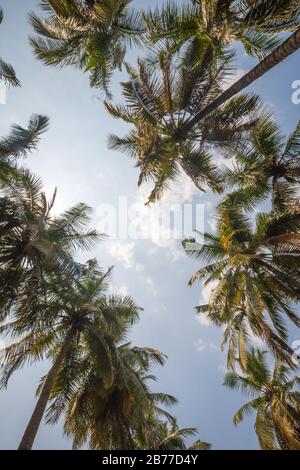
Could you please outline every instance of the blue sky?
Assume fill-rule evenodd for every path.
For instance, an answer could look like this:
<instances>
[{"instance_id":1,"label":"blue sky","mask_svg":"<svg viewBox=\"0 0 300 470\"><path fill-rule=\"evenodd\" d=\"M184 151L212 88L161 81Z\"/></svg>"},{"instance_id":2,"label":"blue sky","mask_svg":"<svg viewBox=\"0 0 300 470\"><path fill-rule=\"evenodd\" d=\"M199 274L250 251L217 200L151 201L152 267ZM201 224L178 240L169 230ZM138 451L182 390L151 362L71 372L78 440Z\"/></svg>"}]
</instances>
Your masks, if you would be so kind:
<instances>
[{"instance_id":1,"label":"blue sky","mask_svg":"<svg viewBox=\"0 0 300 470\"><path fill-rule=\"evenodd\" d=\"M252 419L248 419L237 428L232 425L232 415L245 400L241 395L226 389L222 386L226 358L219 348L222 331L198 321L193 310L208 294L208 290L201 291L201 286L187 287L187 281L198 265L183 254L180 241L160 242L148 240L113 240L103 242L89 257L96 256L103 266L115 265L112 290L130 294L144 310L139 324L131 334L135 344L156 347L168 355L167 366L155 371L159 379L154 388L175 395L180 403L173 411L177 415L180 426L198 427L200 438L212 443L214 449L256 449L257 445ZM120 196L127 196L130 206L144 200L148 191L136 189L137 170L126 156L106 149L107 134L111 132L121 135L126 134L127 126L107 115L102 104L102 97L89 86L88 76L73 68L58 70L45 67L34 58L27 39L30 32L27 17L29 10L38 11L37 0L1 0L6 18L0 28L0 56L14 65L22 87L8 91L6 105L0 105L1 136L5 136L13 122L24 126L33 112L50 116L50 129L43 137L38 151L33 153L28 160L28 166L42 177L47 194L58 188L56 211L61 211L80 201L86 203L95 209L94 226L99 225L99 209L103 203L116 205ZM0 449L15 449L34 406L34 391L42 374L48 369L45 362L23 370L13 377L7 391L0 393ZM255 84L254 91L262 96L280 122L285 133L291 131L299 119L300 105L293 105L291 99L293 81L300 80L300 53L298 52ZM163 208L170 203L204 204L206 229L213 227L213 198L210 193L199 194L187 179L182 178L163 199ZM42 425L36 441L35 449L69 449L71 443L62 437L61 426L51 427ZM253 63L241 50L236 61L237 74L247 71ZM115 74L113 89L116 99L120 97L118 82L123 75ZM132 6L139 7L163 2L134 0Z\"/></svg>"}]
</instances>

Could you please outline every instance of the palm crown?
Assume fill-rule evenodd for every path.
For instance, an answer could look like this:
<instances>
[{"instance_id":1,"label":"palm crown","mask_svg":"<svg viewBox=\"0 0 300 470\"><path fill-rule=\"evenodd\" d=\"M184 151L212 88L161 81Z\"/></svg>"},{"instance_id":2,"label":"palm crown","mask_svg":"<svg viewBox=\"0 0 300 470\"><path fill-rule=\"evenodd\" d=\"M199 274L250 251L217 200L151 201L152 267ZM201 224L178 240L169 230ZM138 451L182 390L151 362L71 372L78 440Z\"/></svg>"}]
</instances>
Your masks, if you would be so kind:
<instances>
[{"instance_id":1,"label":"palm crown","mask_svg":"<svg viewBox=\"0 0 300 470\"><path fill-rule=\"evenodd\" d=\"M33 115L30 119L27 128L24 128L16 124L12 125L10 134L6 137L0 139L0 184L1 186L9 183L10 179L16 179L20 176L18 169L23 158L27 157L30 152L37 148L41 134L45 132L47 129L49 121L47 117L39 115Z\"/></svg>"},{"instance_id":2,"label":"palm crown","mask_svg":"<svg viewBox=\"0 0 300 470\"><path fill-rule=\"evenodd\" d=\"M76 449L85 443L89 443L90 448L105 449L132 449L136 448L135 439L135 434L143 425L145 414L156 401L150 392L148 383L150 366L154 363L164 364L164 355L158 351L150 348L142 348L134 347L129 343L125 343L124 339L117 345L113 359L113 381L110 387L103 387L103 380L97 369L97 365L86 356L85 365L79 372L77 381L78 385L66 409L65 432L73 437L73 445Z\"/></svg>"},{"instance_id":3,"label":"palm crown","mask_svg":"<svg viewBox=\"0 0 300 470\"><path fill-rule=\"evenodd\" d=\"M56 422L63 412L77 382L78 370L85 370L88 364L93 364L93 372L97 373L102 385L100 393L111 388L114 381L114 366L117 360L115 344L125 335L128 328L138 320L139 309L130 297L110 296L106 295L111 270L104 272L98 268L94 261L86 269L83 265L81 275L71 277L65 274L54 273L48 276L46 288L35 294L35 302L29 302L26 293L18 298L11 321L4 324L1 329L1 333L7 333L8 337L18 337L18 341L11 344L5 349L2 374L2 386L6 386L9 379L14 372L25 363L40 360L45 357L51 358L53 364L47 375L42 379L39 389L39 398L28 427L24 434L20 448L26 448L33 440L47 405L50 405L47 416L51 422Z\"/></svg>"},{"instance_id":4,"label":"palm crown","mask_svg":"<svg viewBox=\"0 0 300 470\"><path fill-rule=\"evenodd\" d=\"M205 286L212 281L218 283L213 290L208 305L197 307L198 313L206 313L211 321L219 325L225 325L224 345L229 338L228 361L229 367L233 367L236 360L244 367L247 344L252 335L259 337L266 341L274 353L292 365L291 356L293 352L286 343L287 333L285 322L285 316L296 324L300 325L300 320L293 310L291 303L299 297L299 285L297 268L299 248L279 240L274 249L274 238L280 237L289 232L298 234L300 221L298 211L281 213L258 214L256 218L256 226L253 230L251 221L247 219L242 208L232 202L232 198L228 197L228 206L220 205L216 234L204 233L204 245L184 243L187 254L210 263L198 270L190 280L190 284L200 279L205 279Z\"/></svg>"},{"instance_id":5,"label":"palm crown","mask_svg":"<svg viewBox=\"0 0 300 470\"><path fill-rule=\"evenodd\" d=\"M39 37L31 38L31 43L37 57L47 65L63 66L68 65L75 65L89 72L91 85L100 89L109 94L109 85L112 73L117 67L121 68L126 52L126 48L139 43L140 37L143 31L143 25L139 12L129 11L128 6L131 0L97 0L93 2L83 2L79 0L41 0L41 6L48 16L44 20L31 13L31 23Z\"/></svg>"},{"instance_id":6,"label":"palm crown","mask_svg":"<svg viewBox=\"0 0 300 470\"><path fill-rule=\"evenodd\" d=\"M81 270L80 266L73 260L72 251L76 248L86 250L92 247L99 239L98 232L86 228L90 220L90 208L84 204L78 204L58 216L51 215L56 193L49 202L42 190L41 181L26 171L21 173L17 181L3 189L0 204L1 229L0 234L0 260L1 264L0 275L1 283L4 290L1 296L2 307L15 299L19 288L26 282L27 294L34 296L35 289L43 282L46 273L56 269L67 272L71 275Z\"/></svg>"},{"instance_id":7,"label":"palm crown","mask_svg":"<svg viewBox=\"0 0 300 470\"><path fill-rule=\"evenodd\" d=\"M225 176L225 180L229 187L235 187L237 191L244 193L244 204L247 208L247 202L253 206L256 202L262 202L274 189L273 196L273 203L280 202L280 197L284 198L284 192L290 188L290 193L300 183L300 176L299 160L300 152L300 125L298 124L295 130L285 142L278 126L270 117L260 118L258 125L251 129L249 139L244 147L237 150L231 149L228 155L235 158L235 163L232 168L227 170Z\"/></svg>"},{"instance_id":8,"label":"palm crown","mask_svg":"<svg viewBox=\"0 0 300 470\"><path fill-rule=\"evenodd\" d=\"M161 9L150 11L145 17L150 39L155 42L167 39L170 43L173 50L178 50L184 45L193 42L198 51L200 57L204 49L210 48L218 52L222 46L231 44L237 41L241 42L248 54L255 55L260 58L280 43L279 33L294 30L299 26L300 10L300 0L261 0L257 2L242 0L191 0L191 4L178 7L175 3L169 3Z\"/></svg>"},{"instance_id":9,"label":"palm crown","mask_svg":"<svg viewBox=\"0 0 300 470\"><path fill-rule=\"evenodd\" d=\"M154 181L154 188L147 202L153 202L159 198L170 182L174 180L182 169L188 174L199 189L203 189L207 185L214 191L221 192L222 182L216 166L213 161L212 149L223 148L229 145L233 146L238 143L256 121L253 115L254 111L258 112L259 100L256 96L243 95L229 101L194 127L187 137L182 135L182 130L194 114L208 105L219 92L228 75L230 57L220 59L216 64L210 53L204 54L202 62L195 65L193 61L194 50L191 48L179 68L174 61L174 56L165 49L159 51L159 72L148 60L139 62L138 70L129 69L130 81L122 84L125 106L106 102L106 108L114 117L121 118L135 127L124 139L113 135L109 136L109 147L129 153L136 161L140 171L139 184L148 181Z\"/></svg>"},{"instance_id":10,"label":"palm crown","mask_svg":"<svg viewBox=\"0 0 300 470\"><path fill-rule=\"evenodd\" d=\"M292 377L291 370L287 367L279 363L275 364L273 371L270 371L266 358L266 354L257 350L253 350L247 354L247 373L244 375L240 375L230 372L226 374L224 384L233 389L240 389L244 394L253 398L238 410L234 417L234 423L237 425L243 420L246 415L252 412L256 412L255 429L261 448L265 450L283 449L300 450L300 429L299 424L300 402L300 395L298 388L300 381L298 377Z\"/></svg>"}]
</instances>

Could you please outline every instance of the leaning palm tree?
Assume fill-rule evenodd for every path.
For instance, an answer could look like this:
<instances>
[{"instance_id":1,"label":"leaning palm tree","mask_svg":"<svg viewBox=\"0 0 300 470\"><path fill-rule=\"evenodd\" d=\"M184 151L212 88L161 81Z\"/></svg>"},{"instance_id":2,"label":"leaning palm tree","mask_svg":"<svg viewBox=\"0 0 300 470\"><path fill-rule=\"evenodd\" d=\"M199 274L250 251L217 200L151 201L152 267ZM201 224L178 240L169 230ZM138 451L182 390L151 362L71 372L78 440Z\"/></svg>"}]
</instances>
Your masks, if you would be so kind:
<instances>
[{"instance_id":1,"label":"leaning palm tree","mask_svg":"<svg viewBox=\"0 0 300 470\"><path fill-rule=\"evenodd\" d=\"M47 130L49 120L47 117L40 115L32 115L26 128L24 128L16 124L13 125L8 136L0 139L0 185L8 184L11 179L21 177L18 170L20 161L28 155L32 150L36 149L41 134Z\"/></svg>"},{"instance_id":2,"label":"leaning palm tree","mask_svg":"<svg viewBox=\"0 0 300 470\"><path fill-rule=\"evenodd\" d=\"M230 158L234 157L236 162L233 167L228 169L225 174L225 179L227 186L234 187L237 191L244 193L244 204L251 203L252 207L256 198L258 203L263 201L268 195L272 194L274 205L281 200L289 186L291 191L299 185L300 181L300 123L285 142L279 128L272 118L267 116L260 119L257 126L250 130L250 136L245 146L237 151L232 149L227 153Z\"/></svg>"},{"instance_id":3,"label":"leaning palm tree","mask_svg":"<svg viewBox=\"0 0 300 470\"><path fill-rule=\"evenodd\" d=\"M75 248L85 250L89 249L101 238L96 231L87 229L87 225L90 220L90 208L84 204L78 204L60 215L53 215L52 211L55 200L56 192L49 201L42 190L41 180L27 171L23 171L17 180L3 188L0 200L0 258L1 308L8 306L16 299L18 290L25 281L30 295L34 297L35 289L44 282L45 274L56 269L67 272L71 275L80 271L80 266L73 259L72 252Z\"/></svg>"},{"instance_id":4,"label":"leaning palm tree","mask_svg":"<svg viewBox=\"0 0 300 470\"><path fill-rule=\"evenodd\" d=\"M0 81L6 85L10 85L16 87L16 86L20 86L20 83L12 66L4 61L0 58ZM0 24L2 23L3 19L3 11L1 7L0 8Z\"/></svg>"},{"instance_id":5,"label":"leaning palm tree","mask_svg":"<svg viewBox=\"0 0 300 470\"><path fill-rule=\"evenodd\" d=\"M292 365L293 350L287 344L286 318L299 326L300 320L293 308L293 303L300 300L300 288L298 268L299 246L287 251L283 244L274 249L273 237L290 233L299 233L300 213L279 215L269 214L257 214L255 230L241 208L228 197L228 206L220 205L218 216L218 224L216 234L205 233L203 246L191 240L183 243L188 254L208 264L198 270L190 280L190 284L201 279L205 279L204 285L208 285L212 282L216 283L207 305L197 307L198 312L207 314L209 319L217 325L225 326L224 345L229 339L228 366L233 368L237 360L244 369L247 348L254 335L266 342L276 356Z\"/></svg>"},{"instance_id":6,"label":"leaning palm tree","mask_svg":"<svg viewBox=\"0 0 300 470\"><path fill-rule=\"evenodd\" d=\"M124 324L131 325L137 321L139 308L135 304L130 297L106 297L106 291L111 270L103 273L93 262L93 266L83 270L82 275L71 278L66 275L54 274L48 278L46 299L43 291L29 304L26 292L19 299L14 309L11 321L4 324L0 331L18 339L4 350L2 385L6 387L9 379L14 372L28 361L32 362L48 357L52 363L50 370L42 380L38 392L39 396L35 407L18 449L31 449L47 406L55 396L55 390L63 387L64 394L70 397L74 384L72 378L75 370L88 362L83 361L82 349L84 344L86 356L91 363L98 363L96 367L101 379L103 388L108 389L112 386L113 378L113 367L115 351L114 339L124 330ZM54 400L54 407L57 414L62 412L62 405L59 400Z\"/></svg>"},{"instance_id":7,"label":"leaning palm tree","mask_svg":"<svg viewBox=\"0 0 300 470\"><path fill-rule=\"evenodd\" d=\"M32 13L30 17L34 30L40 36L29 39L36 56L47 65L52 65L62 67L66 65L75 65L89 73L91 86L99 88L109 94L109 85L112 73L117 68L121 68L123 63L127 48L140 43L140 37L143 32L143 24L140 13L129 9L130 0L98 0L86 2L79 0L42 0L40 3L47 16L44 20Z\"/></svg>"},{"instance_id":8,"label":"leaning palm tree","mask_svg":"<svg viewBox=\"0 0 300 470\"><path fill-rule=\"evenodd\" d=\"M300 0L275 0L243 1L231 0L227 1L217 0L192 0L189 4L179 5L175 3L167 3L160 9L151 10L144 16L150 41L155 43L167 39L174 50L179 50L185 45L190 42L197 44L199 56L207 48L218 50L223 46L230 45L239 41L244 47L246 53L260 58L280 44L279 33L293 31L297 29L300 23Z\"/></svg>"},{"instance_id":9,"label":"leaning palm tree","mask_svg":"<svg viewBox=\"0 0 300 470\"><path fill-rule=\"evenodd\" d=\"M299 26L300 10L299 0L262 0L258 2L250 1L195 0L195 11L190 8L178 11L176 7L167 7L165 11L146 15L146 20L150 34L154 40L166 38L172 51L176 50L187 42L188 47L192 46L196 52L194 58L196 62L202 61L204 55L209 54L218 55L224 46L241 39L248 53L260 55L276 46L276 38L269 39L265 34L273 35L282 31L295 31L284 43L280 44L256 66L247 73L239 80L222 93L207 106L196 113L190 121L186 123L181 132L182 138L186 138L193 127L234 96L242 91L300 48L300 30ZM243 28L239 23L243 23Z\"/></svg>"},{"instance_id":10,"label":"leaning palm tree","mask_svg":"<svg viewBox=\"0 0 300 470\"><path fill-rule=\"evenodd\" d=\"M291 377L291 370L287 367L279 363L275 364L273 372L269 370L269 367L264 353L258 350L253 350L247 354L247 372L243 375L239 375L230 371L225 377L224 385L232 389L239 390L252 399L240 408L234 416L234 424L237 425L243 420L246 414L256 413L255 430L261 449L266 450L282 449L285 450L300 450L300 393L297 389L300 383L299 377Z\"/></svg>"},{"instance_id":11,"label":"leaning palm tree","mask_svg":"<svg viewBox=\"0 0 300 470\"><path fill-rule=\"evenodd\" d=\"M256 120L254 113L259 111L259 101L256 96L242 95L236 99L232 99L218 110L212 113L191 131L187 139L182 136L182 130L197 112L207 106L220 92L229 72L231 55L219 59L217 65L210 54L205 55L202 62L195 65L193 61L194 53L193 47L188 51L183 64L179 67L169 50L164 48L158 52L159 70L154 69L148 61L139 61L138 70L128 68L131 80L122 84L125 105L114 105L109 102L104 103L111 115L133 125L133 129L124 139L113 135L109 136L109 148L126 152L135 159L140 170L139 185L144 182L153 181L155 186L147 202L153 202L160 198L164 191L182 170L188 174L199 189L203 190L207 186L218 193L222 190L222 182L217 168L213 161L213 150L235 145L243 139Z\"/></svg>"},{"instance_id":12,"label":"leaning palm tree","mask_svg":"<svg viewBox=\"0 0 300 470\"><path fill-rule=\"evenodd\" d=\"M196 113L193 117L181 130L182 138L186 138L195 125L199 123L210 114L215 111L227 101L244 90L250 85L267 73L295 52L300 48L300 27L286 41L276 48L257 65L248 72L226 90L223 92L205 108Z\"/></svg>"}]
</instances>

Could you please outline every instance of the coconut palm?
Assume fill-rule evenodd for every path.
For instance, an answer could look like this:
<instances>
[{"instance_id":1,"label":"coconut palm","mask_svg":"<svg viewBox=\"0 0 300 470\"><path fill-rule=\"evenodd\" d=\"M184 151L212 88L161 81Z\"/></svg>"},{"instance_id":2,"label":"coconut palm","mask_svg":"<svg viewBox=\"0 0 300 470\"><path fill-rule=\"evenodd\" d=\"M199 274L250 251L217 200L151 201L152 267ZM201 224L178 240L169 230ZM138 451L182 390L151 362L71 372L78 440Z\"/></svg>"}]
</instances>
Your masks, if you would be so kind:
<instances>
[{"instance_id":1,"label":"coconut palm","mask_svg":"<svg viewBox=\"0 0 300 470\"><path fill-rule=\"evenodd\" d=\"M196 435L198 431L196 428L179 428L175 418L168 416L168 419L161 419L156 411L155 406L146 417L144 420L144 429L147 431L142 438L138 448L140 449L164 451L175 450L184 450L188 449L193 450L209 450L211 446L210 444L200 440L195 441L190 445L186 444L186 439L190 438Z\"/></svg>"},{"instance_id":2,"label":"coconut palm","mask_svg":"<svg viewBox=\"0 0 300 470\"><path fill-rule=\"evenodd\" d=\"M113 382L109 388L103 386L103 379L96 366L90 360L88 356L78 372L78 378L73 381L77 384L75 390L66 408L65 427L65 433L73 438L73 447L78 448L86 444L93 449L136 449L135 433L144 426L144 418L146 413L153 404L159 401L174 401L173 397L161 394L151 394L147 382L154 377L149 375L149 369L154 362L163 366L165 358L161 352L150 348L133 347L130 343L124 343L124 337L119 342L114 338L117 345L113 359ZM55 400L53 406L53 415L49 417L56 419ZM62 395L58 395L59 400ZM62 401L66 401L63 396Z\"/></svg>"},{"instance_id":3,"label":"coconut palm","mask_svg":"<svg viewBox=\"0 0 300 470\"><path fill-rule=\"evenodd\" d=\"M193 42L197 45L200 57L205 49L210 48L218 50L223 46L230 45L239 41L244 47L246 53L260 58L280 44L279 33L293 31L299 27L300 21L300 0L277 0L243 1L231 0L227 1L219 0L192 0L189 4L179 5L175 3L167 3L160 9L150 10L145 16L150 41L155 42L167 39L174 50L178 50L188 43Z\"/></svg>"},{"instance_id":4,"label":"coconut palm","mask_svg":"<svg viewBox=\"0 0 300 470\"><path fill-rule=\"evenodd\" d=\"M129 9L130 0L98 0L86 2L78 0L42 0L40 3L47 16L44 20L32 13L30 17L32 25L38 36L30 39L35 54L44 64L62 67L68 65L75 65L89 73L91 86L99 88L109 94L109 85L112 73L117 68L121 68L123 63L127 48L140 43L140 37L143 32L143 24L140 13Z\"/></svg>"},{"instance_id":5,"label":"coconut palm","mask_svg":"<svg viewBox=\"0 0 300 470\"><path fill-rule=\"evenodd\" d=\"M249 203L253 206L256 198L258 202L262 202L268 195L272 194L274 204L278 205L280 199L284 197L286 190L291 191L299 185L300 181L300 122L294 131L285 142L282 136L278 125L269 117L260 118L258 125L250 130L250 137L245 146L237 150L231 149L228 153L229 156L235 158L235 163L232 168L228 169L225 175L225 181L229 187L235 187L237 191L244 193L244 200L245 204Z\"/></svg>"},{"instance_id":6,"label":"coconut palm","mask_svg":"<svg viewBox=\"0 0 300 470\"><path fill-rule=\"evenodd\" d=\"M292 304L300 299L300 288L298 268L299 246L287 251L283 243L274 248L273 237L290 233L299 234L299 213L291 214L257 214L255 229L245 215L243 210L228 197L228 207L219 206L216 234L205 233L203 246L191 240L183 243L188 254L208 264L198 270L190 280L190 284L201 279L205 279L204 285L215 283L208 305L197 307L198 312L207 314L209 319L217 325L226 327L223 346L229 339L228 366L233 368L236 361L244 368L248 344L254 336L262 339L271 349L276 356L292 365L293 350L287 345L286 318L299 326L300 320L294 311Z\"/></svg>"},{"instance_id":7,"label":"coconut palm","mask_svg":"<svg viewBox=\"0 0 300 470\"><path fill-rule=\"evenodd\" d=\"M73 438L73 447L78 448L86 444L93 449L127 449L168 450L185 449L185 439L195 434L197 430L193 428L179 429L174 418L160 406L172 406L176 401L175 397L162 393L155 393L150 391L148 382L156 378L150 374L151 364L163 365L165 358L163 354L150 348L142 348L134 347L129 343L120 343L116 350L112 386L108 389L103 388L103 380L94 364L86 356L86 362L83 361L78 370L79 379L73 380L76 385L76 390L68 403L65 420L65 434ZM62 386L61 393L58 393L49 414L49 423L57 420L56 401L67 402ZM198 440L191 448L204 449L210 445ZM172 423L171 429L167 426L167 421ZM59 392L54 387L54 392Z\"/></svg>"},{"instance_id":8,"label":"coconut palm","mask_svg":"<svg viewBox=\"0 0 300 470\"><path fill-rule=\"evenodd\" d=\"M291 370L287 367L279 363L275 364L273 371L270 372L265 353L258 350L251 350L247 356L247 371L243 376L232 372L226 373L224 384L231 389L240 390L246 395L252 399L240 408L234 416L234 424L237 425L243 420L246 415L254 412L256 415L255 426L255 430L261 449L266 450L282 449L285 450L300 450L300 394L299 390L300 378L291 375Z\"/></svg>"},{"instance_id":9,"label":"coconut palm","mask_svg":"<svg viewBox=\"0 0 300 470\"><path fill-rule=\"evenodd\" d=\"M12 66L4 61L0 58L0 81L1 81L6 85L10 85L15 87L20 86L20 83ZM0 6L0 25L2 22L4 17L2 8Z\"/></svg>"},{"instance_id":10,"label":"coconut palm","mask_svg":"<svg viewBox=\"0 0 300 470\"><path fill-rule=\"evenodd\" d=\"M44 278L45 273L58 269L67 272L71 275L76 272L80 271L80 266L73 260L72 253L74 249L88 250L99 240L100 236L96 231L87 229L87 225L90 220L91 209L84 204L77 204L60 215L52 214L56 193L48 201L42 190L41 180L27 171L23 171L17 181L3 189L0 201L0 214L1 218L0 233L0 259L1 307L10 306L10 302L15 300L18 290L26 279L28 294L34 296L35 290Z\"/></svg>"},{"instance_id":11,"label":"coconut palm","mask_svg":"<svg viewBox=\"0 0 300 470\"><path fill-rule=\"evenodd\" d=\"M48 278L46 299L43 292L29 304L25 291L14 309L12 319L1 327L1 332L18 339L4 350L2 386L6 387L9 379L13 373L27 362L32 362L48 357L52 365L47 375L43 378L38 391L39 396L34 410L20 444L19 449L31 449L40 424L47 406L55 395L57 389L63 389L65 396L70 396L74 386L72 380L75 370L90 361L98 372L101 378L102 388L107 389L111 388L113 380L113 368L115 351L114 338L119 336L124 330L124 324L131 325L137 321L139 309L130 297L121 297L117 296L107 297L106 293L111 269L104 273L93 263L92 268L84 269L81 275L72 278L68 275L54 274ZM54 406L57 418L64 410L58 397L50 409L49 414ZM82 358L82 349L84 345L86 355L85 362Z\"/></svg>"},{"instance_id":12,"label":"coconut palm","mask_svg":"<svg viewBox=\"0 0 300 470\"><path fill-rule=\"evenodd\" d=\"M210 114L215 111L227 101L244 90L246 88L271 70L299 49L300 45L300 28L298 28L286 41L277 47L257 65L248 72L223 92L205 108L196 113L193 117L181 130L182 138L187 138L187 136L194 126L198 124Z\"/></svg>"},{"instance_id":13,"label":"coconut palm","mask_svg":"<svg viewBox=\"0 0 300 470\"><path fill-rule=\"evenodd\" d=\"M26 157L32 150L36 149L39 142L40 135L47 130L48 124L48 118L41 115L33 115L30 119L27 128L24 128L16 124L11 127L11 131L7 137L0 139L0 185L8 184L11 178L18 178L19 174L18 169L20 160Z\"/></svg>"},{"instance_id":14,"label":"coconut palm","mask_svg":"<svg viewBox=\"0 0 300 470\"><path fill-rule=\"evenodd\" d=\"M125 105L115 105L106 101L106 108L113 117L120 118L134 126L133 130L124 138L111 135L109 139L109 148L126 152L135 159L140 170L139 183L154 181L154 188L147 202L153 202L162 196L163 192L182 170L188 174L199 189L203 190L207 186L219 193L222 188L222 182L213 158L212 150L234 145L242 140L256 120L253 116L254 112L258 113L259 101L256 96L243 95L228 102L217 111L211 114L192 130L187 139L183 138L181 131L198 110L205 108L220 92L222 85L228 76L230 65L230 56L220 59L216 67L212 57L207 53L202 62L194 65L194 52L192 48L187 52L184 62L179 69L170 51L163 48L159 53L159 72L146 61L139 61L137 70L129 69L130 81L122 84Z\"/></svg>"},{"instance_id":15,"label":"coconut palm","mask_svg":"<svg viewBox=\"0 0 300 470\"><path fill-rule=\"evenodd\" d=\"M181 130L182 138L186 138L192 129L196 125L234 96L242 91L300 48L300 30L299 26L300 10L299 0L262 0L258 2L250 1L194 0L194 6L178 8L170 4L161 11L157 10L146 15L146 21L151 38L155 42L166 38L172 51L180 49L183 44L192 45L196 52L195 62L203 61L203 55L210 53L217 56L221 51L223 47L236 41L242 41L248 53L263 56L266 52L273 50L261 62L221 94L207 106L196 113L190 121ZM288 39L274 49L277 43L276 34L283 31L292 31L296 30Z\"/></svg>"}]
</instances>

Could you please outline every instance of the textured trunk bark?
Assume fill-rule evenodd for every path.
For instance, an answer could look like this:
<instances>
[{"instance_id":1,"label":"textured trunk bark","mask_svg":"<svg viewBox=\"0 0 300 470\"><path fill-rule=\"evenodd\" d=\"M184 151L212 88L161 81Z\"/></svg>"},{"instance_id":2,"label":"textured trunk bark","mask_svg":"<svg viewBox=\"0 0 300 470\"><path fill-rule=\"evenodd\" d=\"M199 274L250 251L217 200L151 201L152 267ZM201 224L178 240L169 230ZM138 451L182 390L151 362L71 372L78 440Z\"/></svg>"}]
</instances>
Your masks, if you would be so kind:
<instances>
[{"instance_id":1,"label":"textured trunk bark","mask_svg":"<svg viewBox=\"0 0 300 470\"><path fill-rule=\"evenodd\" d=\"M43 417L56 376L60 366L63 361L70 343L73 333L69 333L52 367L48 373L43 386L34 410L25 431L19 446L17 450L31 450L37 433Z\"/></svg>"},{"instance_id":2,"label":"textured trunk bark","mask_svg":"<svg viewBox=\"0 0 300 470\"><path fill-rule=\"evenodd\" d=\"M183 140L188 133L196 124L218 108L220 106L235 95L243 90L262 76L284 60L285 59L299 49L300 45L300 28L294 33L288 39L279 46L263 60L240 79L225 91L215 100L204 109L198 113L185 125L180 129L180 136Z\"/></svg>"}]
</instances>

